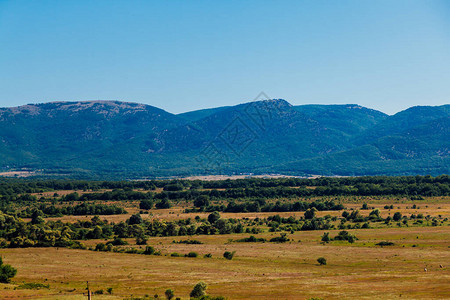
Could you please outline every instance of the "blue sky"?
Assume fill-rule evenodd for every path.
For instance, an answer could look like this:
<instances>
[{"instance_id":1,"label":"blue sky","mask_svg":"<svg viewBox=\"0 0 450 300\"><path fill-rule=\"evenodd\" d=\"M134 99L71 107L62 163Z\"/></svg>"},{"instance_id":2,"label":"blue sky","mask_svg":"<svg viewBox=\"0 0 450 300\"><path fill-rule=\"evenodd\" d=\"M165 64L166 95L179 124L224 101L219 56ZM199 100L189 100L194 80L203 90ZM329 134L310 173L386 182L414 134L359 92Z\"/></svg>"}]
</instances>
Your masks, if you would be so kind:
<instances>
[{"instance_id":1,"label":"blue sky","mask_svg":"<svg viewBox=\"0 0 450 300\"><path fill-rule=\"evenodd\" d=\"M438 105L450 103L450 1L444 1L147 1L42 1L0 0L0 107L52 101L112 99L150 104L174 113L251 101L262 91L273 98L283 98L295 105L316 103L321 104L355 103L391 114L415 105Z\"/></svg>"}]
</instances>

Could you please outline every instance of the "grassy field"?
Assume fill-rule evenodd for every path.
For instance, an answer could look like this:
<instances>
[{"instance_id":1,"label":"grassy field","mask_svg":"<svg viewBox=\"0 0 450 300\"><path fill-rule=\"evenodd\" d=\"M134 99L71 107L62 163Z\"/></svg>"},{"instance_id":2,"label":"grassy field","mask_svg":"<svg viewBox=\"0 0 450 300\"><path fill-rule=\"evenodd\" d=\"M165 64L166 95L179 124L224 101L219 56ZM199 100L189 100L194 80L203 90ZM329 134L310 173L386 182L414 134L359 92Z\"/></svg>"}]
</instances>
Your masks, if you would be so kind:
<instances>
[{"instance_id":1,"label":"grassy field","mask_svg":"<svg viewBox=\"0 0 450 300\"><path fill-rule=\"evenodd\" d=\"M412 203L400 203L397 201L385 201L385 203L371 202L367 202L369 207L379 209L382 217L392 216L395 212L399 211L404 215L419 214L435 216L441 215L444 218L450 218L450 202L450 197L441 197L439 198L427 199L427 202L415 202L418 208L412 209ZM152 210L150 214L142 214L142 219L150 219L154 218L164 220L174 220L198 217L205 218L210 214L206 212L188 213L184 213L184 209L189 206L182 204L170 209L166 209ZM298 218L303 216L305 212L300 211L296 212L282 212L276 213L272 212L244 213L221 213L222 218L263 218L277 214L283 217L293 216ZM125 204L118 202L117 205L122 206L128 211L128 214L103 216L100 218L113 222L118 222L127 220L131 214L139 213L138 205L139 201L131 201ZM78 220L87 220L93 216L66 216L62 217L46 218L55 221L60 220L64 222L75 222ZM337 216L341 215L343 211L318 211L317 216L322 217L326 215ZM360 209L362 202L358 203L344 203L347 210L355 209ZM360 210L361 215L366 216L373 210L371 209L367 210ZM384 209L385 204L394 204L394 209ZM97 202L100 203L117 204L113 202Z\"/></svg>"},{"instance_id":2,"label":"grassy field","mask_svg":"<svg viewBox=\"0 0 450 300\"><path fill-rule=\"evenodd\" d=\"M132 296L157 295L163 298L165 289L173 288L177 297L188 298L189 292L198 281L203 280L209 285L208 294L213 295L222 295L232 299L308 299L314 297L328 299L393 299L397 298L414 299L450 299L450 228L446 226L349 230L360 239L353 244L345 242L320 243L321 231L297 232L288 236L292 241L284 244L266 243L236 243L229 240L246 237L250 234L239 234L192 237L204 243L199 245L173 244L173 240L187 239L182 237L163 237L151 238L149 243L162 252L163 256L148 256L144 255L50 248L6 249L0 250L5 262L16 267L19 271L12 284L0 284L0 299L86 299L85 293L86 281L90 282L92 291L113 289L111 295L94 295L92 299L121 299ZM37 290L16 288L24 282L49 284L50 288ZM167 254L174 252L183 254L194 250L200 254L198 258L171 257ZM236 251L236 256L230 261L221 256L225 250ZM394 246L381 247L374 244L380 241L394 241ZM279 235L278 233L262 233L256 236L267 238ZM327 265L321 266L317 263L317 257L327 258ZM205 253L211 253L213 258L202 258ZM331 236L337 235L337 230L329 232ZM93 244L101 241L89 241Z\"/></svg>"},{"instance_id":3,"label":"grassy field","mask_svg":"<svg viewBox=\"0 0 450 300\"><path fill-rule=\"evenodd\" d=\"M408 226L392 224L388 227L384 222L371 223L371 229L348 229L359 239L352 243L337 241L322 243L321 236L328 231L333 238L340 230L297 231L286 236L291 240L286 243L242 243L235 240L250 237L249 233L236 234L163 237L149 237L148 244L161 252L161 256L55 248L38 248L0 249L4 262L17 268L18 272L10 284L0 284L0 299L86 299L86 280L90 283L91 291L104 291L91 299L128 299L132 296L139 297L158 295L164 299L164 291L169 288L174 289L176 297L189 300L189 293L197 282L203 281L208 284L208 294L214 296L224 296L230 299L307 299L315 298L336 299L450 299L450 223L444 218L450 218L450 197L434 197L416 201L401 198L363 197L348 197L343 203L347 211L361 209L362 203L367 203L368 209L359 211L365 217L375 208L379 209L381 217L393 216L396 211L405 216L421 214L425 217L422 225L414 224L412 220L407 221ZM141 215L143 219L175 220L199 217L207 218L209 212L184 213L185 208L193 206L180 201L174 208L155 210ZM139 201L102 202L124 207L129 214L100 216L110 222L126 221L131 215L139 212ZM221 213L221 218L265 218L277 214L283 217L302 217L304 212L259 213ZM94 216L66 216L45 219L54 221L73 222L80 220L89 220ZM267 226L263 226L265 231L254 236L268 240L281 234L267 231ZM343 211L318 211L317 217L328 215L339 218ZM41 283L49 288L25 289L23 283ZM198 240L203 244L182 244L173 242L188 239ZM223 258L224 251L237 251L232 261ZM106 240L81 241L90 248ZM182 256L193 250L200 255L194 259ZM440 220L439 226L431 226L429 215ZM146 247L135 245L135 239L125 239L132 248ZM326 258L327 265L319 265L317 260L320 256ZM381 241L394 242L392 246L376 246ZM52 197L54 192L38 194L45 197ZM171 257L174 252L179 253L182 257ZM384 207L393 204L392 210ZM212 258L203 258L210 253ZM106 291L112 287L111 295ZM60 195L70 193L59 191Z\"/></svg>"}]
</instances>

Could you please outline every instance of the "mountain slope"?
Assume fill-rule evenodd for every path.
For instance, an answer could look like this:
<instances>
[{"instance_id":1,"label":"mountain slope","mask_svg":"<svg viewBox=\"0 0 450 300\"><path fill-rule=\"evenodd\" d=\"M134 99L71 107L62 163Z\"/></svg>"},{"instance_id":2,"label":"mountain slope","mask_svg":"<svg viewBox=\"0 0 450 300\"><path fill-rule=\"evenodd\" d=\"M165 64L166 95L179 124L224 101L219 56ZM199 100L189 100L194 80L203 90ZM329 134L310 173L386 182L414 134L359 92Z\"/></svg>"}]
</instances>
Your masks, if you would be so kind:
<instances>
[{"instance_id":1,"label":"mountain slope","mask_svg":"<svg viewBox=\"0 0 450 300\"><path fill-rule=\"evenodd\" d=\"M205 109L187 112L178 114L177 116L178 116L187 120L187 121L194 122L200 120L220 111L230 108L229 106L224 106L226 107L221 107L215 108Z\"/></svg>"},{"instance_id":2,"label":"mountain slope","mask_svg":"<svg viewBox=\"0 0 450 300\"><path fill-rule=\"evenodd\" d=\"M72 158L78 158L82 155L89 155L90 151L107 148L118 143L131 140L145 133L156 138L163 130L183 124L184 120L162 110L151 106L141 104L112 101L88 101L86 102L59 102L0 109L0 126L1 138L0 147L9 151L2 151L3 156L8 153L9 163L27 164L34 163L43 163ZM15 150L26 151L27 155L15 153ZM4 156L3 161L8 161Z\"/></svg>"},{"instance_id":3,"label":"mountain slope","mask_svg":"<svg viewBox=\"0 0 450 300\"><path fill-rule=\"evenodd\" d=\"M327 156L308 160L301 160L275 167L285 172L296 170L300 172L307 170L319 174L325 174L334 168L340 171L340 175L376 175L381 174L385 175L420 174L441 174L450 172L450 116L448 106L439 107L425 107L409 109L386 119L356 138L357 142L352 149ZM365 139L366 143L361 141ZM336 173L327 173L331 175ZM357 144L365 144L360 146Z\"/></svg>"},{"instance_id":4,"label":"mountain slope","mask_svg":"<svg viewBox=\"0 0 450 300\"><path fill-rule=\"evenodd\" d=\"M437 119L448 117L450 114L450 105L444 105L442 106L417 106L409 108L385 119L384 121L370 128L361 134L355 137L354 142L360 145L372 142L373 141L384 136L393 136L420 126Z\"/></svg>"},{"instance_id":5,"label":"mountain slope","mask_svg":"<svg viewBox=\"0 0 450 300\"><path fill-rule=\"evenodd\" d=\"M150 105L112 101L57 102L9 108L0 108L0 170L27 168L84 176L137 177L253 172L286 173L298 175L317 174L327 175L434 174L449 173L450 147L450 106L430 107L414 107L392 116L356 105L311 105L293 106L283 99L275 99L241 104L236 106L215 108L175 115Z\"/></svg>"},{"instance_id":6,"label":"mountain slope","mask_svg":"<svg viewBox=\"0 0 450 300\"><path fill-rule=\"evenodd\" d=\"M342 132L347 135L353 135L361 133L370 128L371 128L388 117L387 115L381 112L363 107L355 104L350 104L346 105L307 105L295 106L296 110L308 116L329 128L333 128Z\"/></svg>"}]
</instances>

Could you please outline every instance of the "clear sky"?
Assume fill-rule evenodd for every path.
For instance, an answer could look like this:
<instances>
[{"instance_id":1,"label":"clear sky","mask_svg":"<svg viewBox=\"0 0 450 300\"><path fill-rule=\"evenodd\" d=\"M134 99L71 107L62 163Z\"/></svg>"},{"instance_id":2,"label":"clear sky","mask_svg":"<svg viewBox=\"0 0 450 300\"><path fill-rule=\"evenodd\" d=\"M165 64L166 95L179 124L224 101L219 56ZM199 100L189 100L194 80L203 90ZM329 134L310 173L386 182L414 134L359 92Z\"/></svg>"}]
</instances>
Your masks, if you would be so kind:
<instances>
[{"instance_id":1,"label":"clear sky","mask_svg":"<svg viewBox=\"0 0 450 300\"><path fill-rule=\"evenodd\" d=\"M41 1L0 0L0 106L16 106L29 103L76 100L120 100L150 104L174 113L252 101L262 90L272 98L283 98L295 105L316 103L321 104L355 103L391 114L415 105L438 105L450 103L450 1L416 1L412 0L366 1L101 1Z\"/></svg>"}]
</instances>

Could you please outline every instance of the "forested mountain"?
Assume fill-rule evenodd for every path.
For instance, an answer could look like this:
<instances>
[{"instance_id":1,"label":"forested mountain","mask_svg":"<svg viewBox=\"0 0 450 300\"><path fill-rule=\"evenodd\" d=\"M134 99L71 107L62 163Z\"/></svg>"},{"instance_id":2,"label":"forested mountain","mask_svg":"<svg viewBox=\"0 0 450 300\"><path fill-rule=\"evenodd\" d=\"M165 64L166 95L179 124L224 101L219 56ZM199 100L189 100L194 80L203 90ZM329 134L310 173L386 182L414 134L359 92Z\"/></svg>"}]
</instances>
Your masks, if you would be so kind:
<instances>
[{"instance_id":1,"label":"forested mountain","mask_svg":"<svg viewBox=\"0 0 450 300\"><path fill-rule=\"evenodd\" d=\"M33 104L11 108L0 108L0 172L22 169L39 170L45 174L59 174L63 176L126 178L208 174L257 173L283 173L295 175L355 175L448 174L450 170L450 105L435 107L413 107L392 116L357 105L310 105L294 106L282 99L246 103L235 106L201 110L176 115L148 105L115 101L58 102Z\"/></svg>"}]
</instances>

